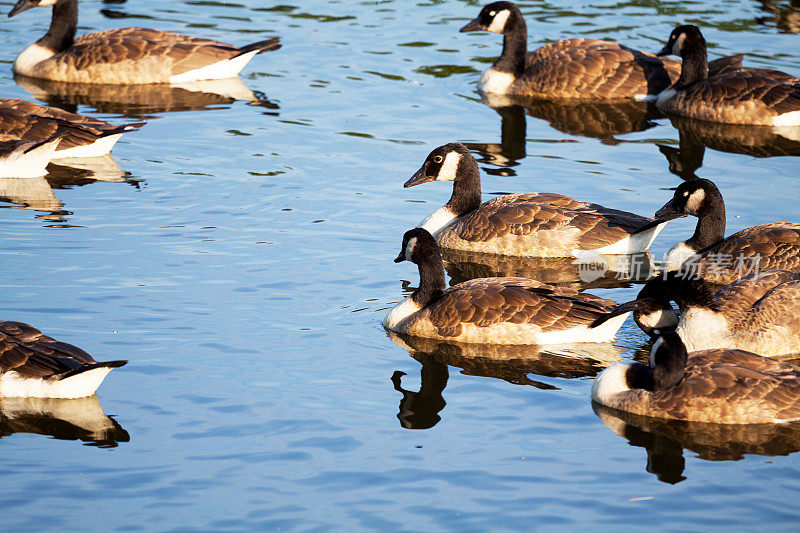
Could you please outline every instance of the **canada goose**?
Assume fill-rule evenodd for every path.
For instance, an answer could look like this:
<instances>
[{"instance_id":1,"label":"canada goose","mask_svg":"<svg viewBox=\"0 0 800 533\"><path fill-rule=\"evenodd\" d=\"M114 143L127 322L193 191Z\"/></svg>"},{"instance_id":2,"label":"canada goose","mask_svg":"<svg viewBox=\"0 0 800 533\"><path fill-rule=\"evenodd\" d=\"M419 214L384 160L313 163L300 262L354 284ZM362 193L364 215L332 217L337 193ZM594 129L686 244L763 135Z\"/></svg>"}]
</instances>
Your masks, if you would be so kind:
<instances>
[{"instance_id":1,"label":"canada goose","mask_svg":"<svg viewBox=\"0 0 800 533\"><path fill-rule=\"evenodd\" d=\"M280 47L279 40L274 38L250 44L241 48L216 41L156 30L140 28L122 28L93 32L75 38L78 16L78 0L19 0L9 13L9 17L37 6L53 6L50 28L46 35L25 49L17 58L14 65L14 72L23 76L68 82L118 84L177 83L234 77L258 53L274 50Z\"/></svg>"},{"instance_id":2,"label":"canada goose","mask_svg":"<svg viewBox=\"0 0 800 533\"><path fill-rule=\"evenodd\" d=\"M434 234L441 248L518 256L543 257L565 257L580 256L582 251L590 250L599 254L631 254L645 251L666 222L683 214L666 213L663 218L653 219L552 193L535 193L504 195L481 204L480 172L477 162L465 146L458 143L449 143L433 150L427 157L421 168L404 184L405 188L431 181L453 181L453 192L449 201L419 225Z\"/></svg>"},{"instance_id":3,"label":"canada goose","mask_svg":"<svg viewBox=\"0 0 800 533\"><path fill-rule=\"evenodd\" d=\"M651 54L638 51L610 41L580 38L565 39L544 45L530 54L527 53L527 27L522 13L514 3L504 1L487 4L476 18L460 29L461 32L482 31L504 34L502 55L484 74L479 83L480 88L487 93L522 95L549 98L626 98L657 94L677 79L680 72L680 61L660 59ZM740 66L741 56L720 59L713 66L721 71Z\"/></svg>"},{"instance_id":4,"label":"canada goose","mask_svg":"<svg viewBox=\"0 0 800 533\"><path fill-rule=\"evenodd\" d=\"M800 273L800 223L778 222L746 228L728 237L724 237L726 220L724 202L721 194L712 181L705 179L697 179L681 183L676 189L672 199L656 212L656 217L680 214L694 215L699 219L694 233L691 238L672 247L665 256L664 267L667 271L677 270L697 276L716 284L727 284L754 272L768 270L788 270Z\"/></svg>"},{"instance_id":5,"label":"canada goose","mask_svg":"<svg viewBox=\"0 0 800 533\"><path fill-rule=\"evenodd\" d=\"M633 311L634 320L645 333L652 334L654 329L675 328L689 351L717 348L746 350L768 356L800 353L800 274L783 270L768 270L745 277L718 290L709 283L674 271L652 279L645 284L634 301L621 304L606 317L612 318L620 313ZM679 321L669 301L676 301L681 312ZM595 321L595 326L601 324L605 317Z\"/></svg>"},{"instance_id":6,"label":"canada goose","mask_svg":"<svg viewBox=\"0 0 800 533\"><path fill-rule=\"evenodd\" d=\"M602 405L626 412L662 418L729 424L782 423L800 419L800 368L746 351L718 349L698 351L689 355L678 334L673 331L654 330L658 338L651 349L649 366L633 361L616 363L605 370L597 377L592 387L592 400Z\"/></svg>"},{"instance_id":7,"label":"canada goose","mask_svg":"<svg viewBox=\"0 0 800 533\"><path fill-rule=\"evenodd\" d=\"M138 130L145 122L134 123L121 126L115 126L104 121L83 115L68 112L54 107L44 106L20 99L0 98L0 141L15 140L20 139L26 141L40 142L58 135L63 138L56 149L55 158L92 157L108 154L113 146L125 132Z\"/></svg>"},{"instance_id":8,"label":"canada goose","mask_svg":"<svg viewBox=\"0 0 800 533\"><path fill-rule=\"evenodd\" d=\"M607 342L612 340L626 315L613 319L594 329L587 328L588 324L614 307L614 302L592 295L549 285L525 278L489 278L475 279L446 289L444 268L438 245L429 232L421 228L415 228L404 233L401 252L394 262L408 260L418 265L420 280L419 287L403 302L389 312L382 323L387 330L408 335L471 343L508 344L559 344L583 342Z\"/></svg>"},{"instance_id":9,"label":"canada goose","mask_svg":"<svg viewBox=\"0 0 800 533\"><path fill-rule=\"evenodd\" d=\"M128 361L97 362L86 352L72 345L54 340L27 324L9 321L0 321L0 397L78 398L93 395L106 375L113 369L125 365Z\"/></svg>"},{"instance_id":10,"label":"canada goose","mask_svg":"<svg viewBox=\"0 0 800 533\"><path fill-rule=\"evenodd\" d=\"M673 30L666 45L657 55L661 56L672 54L679 55L682 59L680 79L657 96L656 105L664 113L680 115L713 122L777 126L800 126L800 79L779 71L763 69L739 70L710 76L707 60L706 42L697 26L691 25L682 25Z\"/></svg>"},{"instance_id":11,"label":"canada goose","mask_svg":"<svg viewBox=\"0 0 800 533\"><path fill-rule=\"evenodd\" d=\"M34 178L43 176L46 172L46 167L52 158L58 145L61 140L61 136L55 136L47 140L39 142L23 141L0 141L0 178Z\"/></svg>"}]
</instances>

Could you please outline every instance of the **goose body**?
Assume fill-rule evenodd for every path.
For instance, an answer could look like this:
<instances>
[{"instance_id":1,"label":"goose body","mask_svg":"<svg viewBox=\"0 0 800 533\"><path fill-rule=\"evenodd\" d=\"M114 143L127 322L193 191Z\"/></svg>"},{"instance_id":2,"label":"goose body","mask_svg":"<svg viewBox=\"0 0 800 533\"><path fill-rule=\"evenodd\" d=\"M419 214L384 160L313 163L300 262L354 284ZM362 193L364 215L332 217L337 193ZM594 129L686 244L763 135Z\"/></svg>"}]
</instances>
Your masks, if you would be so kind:
<instances>
[{"instance_id":1,"label":"goose body","mask_svg":"<svg viewBox=\"0 0 800 533\"><path fill-rule=\"evenodd\" d=\"M93 395L107 374L114 368L125 365L126 361L97 362L88 353L72 345L54 340L31 326L18 322L0 321L0 397L75 398Z\"/></svg>"},{"instance_id":2,"label":"goose body","mask_svg":"<svg viewBox=\"0 0 800 533\"><path fill-rule=\"evenodd\" d=\"M20 140L39 143L50 139L54 136L61 136L61 142L57 145L54 158L91 157L108 154L114 145L125 132L137 130L145 123L138 123L116 126L101 120L52 107L40 105L20 99L0 98L0 141Z\"/></svg>"},{"instance_id":3,"label":"goose body","mask_svg":"<svg viewBox=\"0 0 800 533\"><path fill-rule=\"evenodd\" d=\"M596 379L592 388L592 399L599 404L629 413L671 419L728 424L783 423L800 419L800 368L746 351L719 349L703 350L689 354L677 333L656 331L658 338L652 347L649 366L630 361L617 363L604 370Z\"/></svg>"},{"instance_id":4,"label":"goose body","mask_svg":"<svg viewBox=\"0 0 800 533\"><path fill-rule=\"evenodd\" d=\"M725 238L725 208L722 196L715 184L707 179L697 179L681 183L672 198L656 213L656 217L680 214L696 216L698 221L694 234L691 238L674 246L667 254L664 267L668 271L677 270L719 285L728 284L752 273L767 270L787 270L800 273L800 223L778 222L749 227Z\"/></svg>"},{"instance_id":5,"label":"goose body","mask_svg":"<svg viewBox=\"0 0 800 533\"><path fill-rule=\"evenodd\" d=\"M277 38L256 42L241 48L212 40L193 37L171 32L132 27L93 32L75 38L78 14L77 0L19 0L12 10L9 17L36 6L53 6L51 25L47 34L22 52L15 61L14 72L24 76L66 82L117 84L184 83L202 80L233 78L258 53L278 49L280 45Z\"/></svg>"},{"instance_id":6,"label":"goose body","mask_svg":"<svg viewBox=\"0 0 800 533\"><path fill-rule=\"evenodd\" d=\"M402 251L395 261L410 260L418 265L420 274L420 286L410 297L389 312L383 322L385 328L394 332L412 336L471 343L506 344L558 344L588 342L610 342L626 316L618 317L599 328L589 328L590 323L614 307L614 302L570 289L552 286L525 278L486 278L467 281L446 289L444 268L438 246L429 232L419 227L405 233Z\"/></svg>"},{"instance_id":7,"label":"goose body","mask_svg":"<svg viewBox=\"0 0 800 533\"><path fill-rule=\"evenodd\" d=\"M46 173L46 167L52 158L61 138L56 136L50 139L40 142L16 141L0 141L0 178L34 178L42 176Z\"/></svg>"},{"instance_id":8,"label":"goose body","mask_svg":"<svg viewBox=\"0 0 800 533\"><path fill-rule=\"evenodd\" d=\"M710 76L708 70L706 42L698 28L692 25L683 25L673 30L666 45L657 55L673 54L682 56L681 74L677 82L657 96L656 105L663 113L679 115L712 122L790 127L800 125L800 79L782 72L768 69L738 70Z\"/></svg>"},{"instance_id":9,"label":"goose body","mask_svg":"<svg viewBox=\"0 0 800 533\"><path fill-rule=\"evenodd\" d=\"M653 219L552 193L535 193L504 195L481 204L480 174L478 164L467 148L458 143L450 143L437 148L430 153L422 166L403 186L408 187L431 181L454 181L453 194L447 203L419 225L433 234L442 248L504 255L536 257L573 257L590 250L600 254L631 254L646 251L665 223L674 216L669 214L661 219Z\"/></svg>"},{"instance_id":10,"label":"goose body","mask_svg":"<svg viewBox=\"0 0 800 533\"><path fill-rule=\"evenodd\" d=\"M482 76L479 85L483 92L546 98L610 99L654 96L679 78L680 61L660 58L610 41L581 38L564 39L544 45L531 53L527 53L527 27L521 12L514 3L502 1L486 5L476 19L461 28L460 32L485 31L504 34L503 54ZM723 69L734 67L740 63L742 57L731 57L713 66Z\"/></svg>"}]
</instances>

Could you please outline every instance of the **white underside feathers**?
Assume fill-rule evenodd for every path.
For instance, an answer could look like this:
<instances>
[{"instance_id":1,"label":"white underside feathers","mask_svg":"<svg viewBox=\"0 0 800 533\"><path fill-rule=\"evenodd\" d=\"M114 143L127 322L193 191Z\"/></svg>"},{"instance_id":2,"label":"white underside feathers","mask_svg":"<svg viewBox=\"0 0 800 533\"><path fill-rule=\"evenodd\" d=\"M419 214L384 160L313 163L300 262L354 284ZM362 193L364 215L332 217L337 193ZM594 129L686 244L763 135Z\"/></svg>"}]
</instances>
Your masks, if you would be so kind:
<instances>
[{"instance_id":1,"label":"white underside feathers","mask_svg":"<svg viewBox=\"0 0 800 533\"><path fill-rule=\"evenodd\" d=\"M79 398L93 395L106 376L113 369L109 367L99 367L59 380L53 380L21 378L17 372L11 371L3 373L0 377L0 397L27 397L50 398Z\"/></svg>"},{"instance_id":2,"label":"white underside feathers","mask_svg":"<svg viewBox=\"0 0 800 533\"><path fill-rule=\"evenodd\" d=\"M21 147L0 160L0 178L37 178L45 175L47 166L53 157L61 138L57 138L25 152L25 148Z\"/></svg>"},{"instance_id":3,"label":"white underside feathers","mask_svg":"<svg viewBox=\"0 0 800 533\"><path fill-rule=\"evenodd\" d=\"M229 78L237 76L244 67L259 51L254 49L253 51L197 69L192 70L176 75L170 77L169 82L173 84L190 82L204 80L212 80Z\"/></svg>"},{"instance_id":4,"label":"white underside feathers","mask_svg":"<svg viewBox=\"0 0 800 533\"><path fill-rule=\"evenodd\" d=\"M597 254L610 255L627 255L641 253L647 251L656 237L666 224L666 221L648 230L633 234L614 243L601 248L590 250L573 250L573 256L580 257L583 252L593 252Z\"/></svg>"},{"instance_id":5,"label":"white underside feathers","mask_svg":"<svg viewBox=\"0 0 800 533\"><path fill-rule=\"evenodd\" d=\"M627 381L626 375L629 367L637 363L631 361L620 361L602 371L595 380L592 386L591 394L592 400L603 405L611 405L616 394L630 390Z\"/></svg>"},{"instance_id":6,"label":"white underside feathers","mask_svg":"<svg viewBox=\"0 0 800 533\"><path fill-rule=\"evenodd\" d=\"M421 307L409 297L391 310L387 314L382 323L385 328L392 330L396 330L398 325L404 320L421 309Z\"/></svg>"},{"instance_id":7,"label":"white underside feathers","mask_svg":"<svg viewBox=\"0 0 800 533\"><path fill-rule=\"evenodd\" d=\"M102 156L108 154L116 143L124 133L122 133L102 137L90 144L77 146L63 150L56 151L55 156L56 159L67 158L72 158L93 157Z\"/></svg>"},{"instance_id":8,"label":"white underside feathers","mask_svg":"<svg viewBox=\"0 0 800 533\"><path fill-rule=\"evenodd\" d=\"M772 125L778 127L785 127L800 126L800 110L790 112L781 114L775 117L773 121Z\"/></svg>"}]
</instances>

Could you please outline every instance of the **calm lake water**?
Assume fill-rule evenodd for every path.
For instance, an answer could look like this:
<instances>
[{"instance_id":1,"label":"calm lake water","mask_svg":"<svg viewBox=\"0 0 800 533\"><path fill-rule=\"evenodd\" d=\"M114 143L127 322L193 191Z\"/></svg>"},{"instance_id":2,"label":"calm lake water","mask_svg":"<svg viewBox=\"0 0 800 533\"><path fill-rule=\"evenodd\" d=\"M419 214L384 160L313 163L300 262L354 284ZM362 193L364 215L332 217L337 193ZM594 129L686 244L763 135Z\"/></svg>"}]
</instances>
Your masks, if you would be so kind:
<instances>
[{"instance_id":1,"label":"calm lake water","mask_svg":"<svg viewBox=\"0 0 800 533\"><path fill-rule=\"evenodd\" d=\"M714 428L619 419L592 409L589 387L601 363L640 354L647 341L630 320L624 325L615 347L589 349L590 360L522 350L497 363L487 351L419 345L412 353L387 337L379 320L419 280L413 264L393 264L403 233L446 201L449 184L401 187L433 147L454 140L468 142L481 162L485 193L550 191L650 215L680 182L657 145L681 146L686 174L715 179L727 200L729 233L760 222L800 220L797 144L743 134L676 129L668 119L633 109L544 106L495 110L482 102L475 83L502 45L500 36L457 32L481 8L479 2L309 1L299 3L130 0L81 2L80 32L137 24L241 44L280 35L283 49L256 57L240 77L258 103L181 93L87 92L16 84L10 70L16 54L46 31L50 9L35 9L11 19L0 17L0 85L3 97L35 98L118 123L145 118L148 125L117 143L113 164L98 171L57 166L34 193L3 183L0 242L3 319L25 321L102 359L129 359L129 366L113 372L98 391L103 410L117 422L101 436L59 419L57 404L28 423L4 419L0 428L3 531L189 531L382 529L394 531L612 528L693 530L757 528L796 530L800 516L800 427ZM746 64L800 73L800 36L792 34L788 2L601 2L525 2L531 45L570 36L609 38L649 51L659 50L676 22L700 23L714 55L744 53ZM655 258L693 230L694 218L671 223L651 248ZM590 288L591 292L622 301L634 297L637 287ZM16 409L0 400L6 418ZM3 14L14 4L0 1Z\"/></svg>"}]
</instances>

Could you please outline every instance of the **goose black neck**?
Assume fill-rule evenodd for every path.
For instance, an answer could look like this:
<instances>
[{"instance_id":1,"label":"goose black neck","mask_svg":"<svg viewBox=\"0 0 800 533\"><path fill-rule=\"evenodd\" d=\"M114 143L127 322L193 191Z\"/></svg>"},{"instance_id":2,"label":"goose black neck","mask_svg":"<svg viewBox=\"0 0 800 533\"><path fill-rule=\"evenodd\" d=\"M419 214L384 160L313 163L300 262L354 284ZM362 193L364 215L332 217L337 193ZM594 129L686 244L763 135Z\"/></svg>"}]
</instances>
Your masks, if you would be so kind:
<instances>
[{"instance_id":1,"label":"goose black neck","mask_svg":"<svg viewBox=\"0 0 800 533\"><path fill-rule=\"evenodd\" d=\"M420 280L419 286L411 295L412 300L421 307L425 307L440 298L446 287L445 275L445 271L440 251L436 246L422 258L417 261Z\"/></svg>"},{"instance_id":2,"label":"goose black neck","mask_svg":"<svg viewBox=\"0 0 800 533\"><path fill-rule=\"evenodd\" d=\"M48 49L56 52L60 52L67 49L73 45L74 39L76 32L78 16L78 9L77 0L63 0L53 5L52 12L51 23L48 31L42 38L37 41L37 44Z\"/></svg>"},{"instance_id":3,"label":"goose black neck","mask_svg":"<svg viewBox=\"0 0 800 533\"><path fill-rule=\"evenodd\" d=\"M726 225L724 200L718 190L705 190L706 195L701 210L698 214L698 221L694 235L685 243L697 252L720 241L724 238Z\"/></svg>"},{"instance_id":4,"label":"goose black neck","mask_svg":"<svg viewBox=\"0 0 800 533\"><path fill-rule=\"evenodd\" d=\"M457 178L453 183L453 191L450 200L445 204L448 209L459 216L463 215L476 209L481 205L481 193L480 170L477 162L471 155L467 154L460 159L456 174Z\"/></svg>"},{"instance_id":5,"label":"goose black neck","mask_svg":"<svg viewBox=\"0 0 800 533\"><path fill-rule=\"evenodd\" d=\"M701 39L695 46L689 47L683 51L681 55L682 59L681 73L677 83L678 88L684 88L700 81L708 79L708 71L707 50L705 41Z\"/></svg>"},{"instance_id":6,"label":"goose black neck","mask_svg":"<svg viewBox=\"0 0 800 533\"><path fill-rule=\"evenodd\" d=\"M677 341L670 341L668 349L662 349L657 351L655 358L652 379L653 377L653 391L664 390L670 389L676 385L683 379L688 355L684 345L678 338ZM673 334L676 338L678 334Z\"/></svg>"},{"instance_id":7,"label":"goose black neck","mask_svg":"<svg viewBox=\"0 0 800 533\"><path fill-rule=\"evenodd\" d=\"M525 21L520 12L515 10L511 12L505 26L503 34L504 35L503 48L501 56L493 66L499 71L512 73L514 77L518 77L525 71L527 51L527 29Z\"/></svg>"},{"instance_id":8,"label":"goose black neck","mask_svg":"<svg viewBox=\"0 0 800 533\"><path fill-rule=\"evenodd\" d=\"M709 284L703 280L679 271L672 271L647 282L636 299L654 299L654 301L663 302L675 301L683 313L690 306L708 307L712 304L714 292Z\"/></svg>"}]
</instances>

